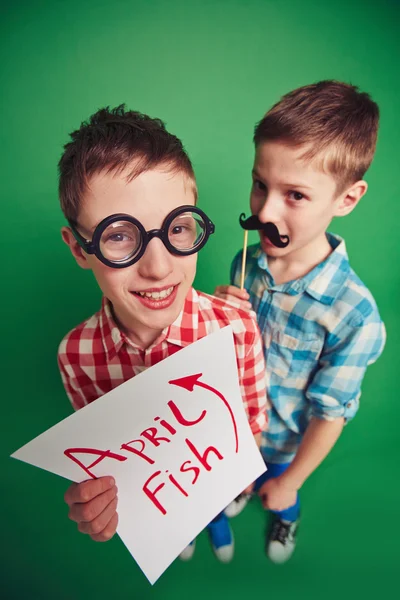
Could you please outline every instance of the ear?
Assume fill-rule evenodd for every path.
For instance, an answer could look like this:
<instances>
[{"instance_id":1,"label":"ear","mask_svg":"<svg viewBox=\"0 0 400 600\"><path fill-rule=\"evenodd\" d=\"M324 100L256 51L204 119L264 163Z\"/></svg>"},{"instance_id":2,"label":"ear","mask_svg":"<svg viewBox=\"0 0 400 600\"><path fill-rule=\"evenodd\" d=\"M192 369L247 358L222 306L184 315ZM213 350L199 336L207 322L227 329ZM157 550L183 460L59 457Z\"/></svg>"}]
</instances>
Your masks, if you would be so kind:
<instances>
[{"instance_id":1,"label":"ear","mask_svg":"<svg viewBox=\"0 0 400 600\"><path fill-rule=\"evenodd\" d=\"M86 254L76 240L70 228L68 227L62 227L61 232L63 241L69 246L71 252L79 266L85 269L89 269L91 268L88 262L87 256Z\"/></svg>"},{"instance_id":2,"label":"ear","mask_svg":"<svg viewBox=\"0 0 400 600\"><path fill-rule=\"evenodd\" d=\"M348 188L343 192L338 197L335 202L336 204L335 212L334 216L340 217L345 216L352 212L357 205L360 200L365 194L367 192L368 186L367 182L363 180L359 180Z\"/></svg>"}]
</instances>

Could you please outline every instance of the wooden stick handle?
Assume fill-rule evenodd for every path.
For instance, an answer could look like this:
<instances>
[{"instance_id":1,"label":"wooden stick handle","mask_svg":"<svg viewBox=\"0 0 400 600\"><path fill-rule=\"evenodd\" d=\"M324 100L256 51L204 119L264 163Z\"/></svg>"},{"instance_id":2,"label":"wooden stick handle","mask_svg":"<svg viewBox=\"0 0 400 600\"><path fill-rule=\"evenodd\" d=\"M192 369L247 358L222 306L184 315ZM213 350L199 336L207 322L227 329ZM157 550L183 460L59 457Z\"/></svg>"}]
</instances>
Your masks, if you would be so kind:
<instances>
[{"instance_id":1,"label":"wooden stick handle","mask_svg":"<svg viewBox=\"0 0 400 600\"><path fill-rule=\"evenodd\" d=\"M246 262L247 246L248 234L248 230L244 230L244 239L243 246L242 265L241 274L240 285L240 289L243 290L244 288L245 266Z\"/></svg>"}]
</instances>

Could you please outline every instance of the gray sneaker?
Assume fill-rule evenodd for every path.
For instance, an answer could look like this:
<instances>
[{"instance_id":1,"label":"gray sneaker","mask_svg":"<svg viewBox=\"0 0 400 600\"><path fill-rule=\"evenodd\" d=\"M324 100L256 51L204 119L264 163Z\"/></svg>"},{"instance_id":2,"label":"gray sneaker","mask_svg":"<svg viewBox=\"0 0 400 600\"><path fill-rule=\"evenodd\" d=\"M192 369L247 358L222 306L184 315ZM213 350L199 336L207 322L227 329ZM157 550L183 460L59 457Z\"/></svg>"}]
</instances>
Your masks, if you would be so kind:
<instances>
[{"instance_id":1,"label":"gray sneaker","mask_svg":"<svg viewBox=\"0 0 400 600\"><path fill-rule=\"evenodd\" d=\"M275 516L269 531L269 534L267 540L267 547L266 549L267 555L271 561L277 564L285 563L292 555L294 551L296 543L296 535L299 523L299 519L293 522L289 522L281 519L277 516Z\"/></svg>"},{"instance_id":2,"label":"gray sneaker","mask_svg":"<svg viewBox=\"0 0 400 600\"><path fill-rule=\"evenodd\" d=\"M195 550L196 540L194 540L180 553L179 558L183 561L190 561L193 556Z\"/></svg>"},{"instance_id":3,"label":"gray sneaker","mask_svg":"<svg viewBox=\"0 0 400 600\"><path fill-rule=\"evenodd\" d=\"M224 512L227 517L231 518L237 516L245 508L252 496L251 494L241 494L236 498L225 508Z\"/></svg>"}]
</instances>

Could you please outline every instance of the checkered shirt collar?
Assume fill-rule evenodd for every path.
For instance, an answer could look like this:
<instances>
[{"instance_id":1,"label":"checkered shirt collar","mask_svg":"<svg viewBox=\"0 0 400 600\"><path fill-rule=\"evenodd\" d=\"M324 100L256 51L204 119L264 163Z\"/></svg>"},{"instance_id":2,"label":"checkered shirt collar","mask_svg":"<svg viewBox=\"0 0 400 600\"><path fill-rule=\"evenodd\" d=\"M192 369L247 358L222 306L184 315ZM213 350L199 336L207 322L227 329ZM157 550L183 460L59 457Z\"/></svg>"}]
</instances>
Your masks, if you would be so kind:
<instances>
[{"instance_id":1,"label":"checkered shirt collar","mask_svg":"<svg viewBox=\"0 0 400 600\"><path fill-rule=\"evenodd\" d=\"M268 282L270 288L279 291L293 295L305 292L322 303L328 305L332 304L340 292L348 276L350 269L349 262L344 240L338 236L327 232L328 240L333 250L326 260L318 265L302 278L278 285L275 285L271 274L268 267L268 260L266 255L259 246L254 253L254 257L257 261L258 266L265 272Z\"/></svg>"},{"instance_id":2,"label":"checkered shirt collar","mask_svg":"<svg viewBox=\"0 0 400 600\"><path fill-rule=\"evenodd\" d=\"M160 344L165 341L179 346L184 347L197 340L198 336L199 308L199 298L197 292L191 287L185 300L183 309L173 324L163 330L160 335L146 351L149 351L155 348ZM107 356L107 360L111 361L125 345L131 346L136 352L143 351L138 345L131 341L124 331L118 325L114 317L111 302L105 297L103 297L99 318L99 325L102 342ZM186 335L181 334L184 328ZM188 329L192 335L188 335Z\"/></svg>"}]
</instances>

